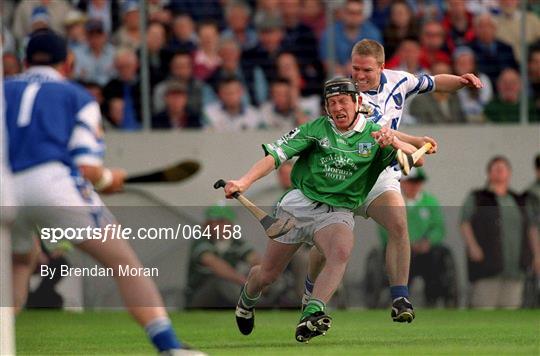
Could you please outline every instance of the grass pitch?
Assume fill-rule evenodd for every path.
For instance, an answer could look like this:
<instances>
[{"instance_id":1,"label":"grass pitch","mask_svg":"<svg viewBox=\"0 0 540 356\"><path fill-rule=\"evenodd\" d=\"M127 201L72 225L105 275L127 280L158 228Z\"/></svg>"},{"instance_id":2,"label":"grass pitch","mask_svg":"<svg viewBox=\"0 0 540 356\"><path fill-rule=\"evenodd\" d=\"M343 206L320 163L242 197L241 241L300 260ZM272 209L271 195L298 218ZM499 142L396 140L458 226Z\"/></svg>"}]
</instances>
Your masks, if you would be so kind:
<instances>
[{"instance_id":1,"label":"grass pitch","mask_svg":"<svg viewBox=\"0 0 540 356\"><path fill-rule=\"evenodd\" d=\"M236 329L233 311L172 313L171 318L182 339L211 355L363 355L386 354L432 355L436 354L457 355L540 355L540 310L497 311L427 310L420 309L414 322L406 325L391 322L388 310L366 311L331 311L334 322L327 336L315 338L309 344L300 344L294 340L294 331L300 312L286 311L257 311L256 316L256 326L251 336L243 336ZM115 355L119 354L140 355L156 355L143 332L125 312L87 312L80 314L52 311L24 311L17 319L16 334L18 354L23 355Z\"/></svg>"}]
</instances>

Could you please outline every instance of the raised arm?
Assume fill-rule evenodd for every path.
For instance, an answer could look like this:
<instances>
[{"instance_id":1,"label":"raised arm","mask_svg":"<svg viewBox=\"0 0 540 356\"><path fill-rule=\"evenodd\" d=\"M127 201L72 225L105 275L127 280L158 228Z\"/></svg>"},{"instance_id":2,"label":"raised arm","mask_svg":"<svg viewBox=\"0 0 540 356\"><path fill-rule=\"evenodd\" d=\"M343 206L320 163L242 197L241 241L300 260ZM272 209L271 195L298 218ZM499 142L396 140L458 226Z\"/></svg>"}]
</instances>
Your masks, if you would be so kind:
<instances>
[{"instance_id":1,"label":"raised arm","mask_svg":"<svg viewBox=\"0 0 540 356\"><path fill-rule=\"evenodd\" d=\"M237 180L232 180L228 181L224 189L226 194L226 197L230 199L234 192L238 192L242 193L248 189L254 182L263 177L269 174L275 167L275 161L272 155L268 155L254 164L247 173Z\"/></svg>"},{"instance_id":2,"label":"raised arm","mask_svg":"<svg viewBox=\"0 0 540 356\"><path fill-rule=\"evenodd\" d=\"M442 92L454 92L464 87L467 87L479 89L483 87L483 85L479 78L475 75L471 73L467 73L460 76L453 75L449 74L440 74L434 76L435 82L435 91Z\"/></svg>"}]
</instances>

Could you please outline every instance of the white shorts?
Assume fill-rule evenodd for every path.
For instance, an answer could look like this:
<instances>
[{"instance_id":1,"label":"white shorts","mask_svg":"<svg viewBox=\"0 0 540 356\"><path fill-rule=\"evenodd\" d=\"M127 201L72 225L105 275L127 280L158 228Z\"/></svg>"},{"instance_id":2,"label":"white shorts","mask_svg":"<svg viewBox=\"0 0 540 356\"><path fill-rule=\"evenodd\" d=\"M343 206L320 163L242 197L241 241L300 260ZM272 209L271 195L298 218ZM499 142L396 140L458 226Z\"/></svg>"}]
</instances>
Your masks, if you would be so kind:
<instances>
[{"instance_id":1,"label":"white shorts","mask_svg":"<svg viewBox=\"0 0 540 356\"><path fill-rule=\"evenodd\" d=\"M334 207L308 199L299 189L294 189L289 192L281 199L276 208L276 217L280 218L293 216L296 220L296 226L286 234L274 240L282 243L289 244L305 243L309 245L314 245L313 238L315 233L325 227L332 224L344 224L352 230L354 229L354 219L352 211L347 209Z\"/></svg>"},{"instance_id":2,"label":"white shorts","mask_svg":"<svg viewBox=\"0 0 540 356\"><path fill-rule=\"evenodd\" d=\"M359 215L367 219L368 217L367 210L372 202L379 196L383 193L387 191L395 191L401 194L400 182L399 181L401 177L401 171L389 166L382 172L380 174L375 184L370 191L366 199L362 205L357 209L354 212L355 215Z\"/></svg>"},{"instance_id":3,"label":"white shorts","mask_svg":"<svg viewBox=\"0 0 540 356\"><path fill-rule=\"evenodd\" d=\"M33 247L33 237L37 235L38 228L72 228L101 227L114 222L114 218L93 188L91 184L79 176L72 175L70 169L60 162L50 162L23 171L13 175L13 183L15 199L17 206L17 214L12 228L13 252L18 253L28 253ZM73 239L72 243L79 243L85 241Z\"/></svg>"}]
</instances>

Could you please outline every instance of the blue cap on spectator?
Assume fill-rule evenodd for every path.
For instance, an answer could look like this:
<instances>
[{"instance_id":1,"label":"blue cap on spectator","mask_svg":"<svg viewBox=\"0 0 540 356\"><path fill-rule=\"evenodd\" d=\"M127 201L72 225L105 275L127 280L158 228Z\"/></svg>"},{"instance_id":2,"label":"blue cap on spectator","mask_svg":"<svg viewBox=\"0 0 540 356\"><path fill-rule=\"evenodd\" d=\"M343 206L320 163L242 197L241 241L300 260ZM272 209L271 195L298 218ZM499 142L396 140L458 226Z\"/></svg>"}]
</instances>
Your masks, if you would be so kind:
<instances>
[{"instance_id":1,"label":"blue cap on spectator","mask_svg":"<svg viewBox=\"0 0 540 356\"><path fill-rule=\"evenodd\" d=\"M44 22L48 24L49 22L49 15L46 7L42 6L38 6L34 8L33 7L31 18L31 23L39 22L40 21Z\"/></svg>"},{"instance_id":2,"label":"blue cap on spectator","mask_svg":"<svg viewBox=\"0 0 540 356\"><path fill-rule=\"evenodd\" d=\"M39 30L32 33L26 49L26 60L29 65L53 65L64 61L67 56L67 45L65 39L50 30Z\"/></svg>"},{"instance_id":3,"label":"blue cap on spectator","mask_svg":"<svg viewBox=\"0 0 540 356\"><path fill-rule=\"evenodd\" d=\"M122 5L122 14L124 15L129 12L139 10L139 8L138 1L130 0L126 0Z\"/></svg>"}]
</instances>

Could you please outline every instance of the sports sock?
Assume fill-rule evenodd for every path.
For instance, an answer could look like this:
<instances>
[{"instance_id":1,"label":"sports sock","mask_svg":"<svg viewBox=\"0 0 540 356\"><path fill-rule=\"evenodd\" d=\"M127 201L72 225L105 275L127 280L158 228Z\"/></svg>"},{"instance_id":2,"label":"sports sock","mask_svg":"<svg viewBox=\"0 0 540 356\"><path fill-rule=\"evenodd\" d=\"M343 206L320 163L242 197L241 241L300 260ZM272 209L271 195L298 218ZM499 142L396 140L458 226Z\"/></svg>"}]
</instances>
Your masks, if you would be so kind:
<instances>
[{"instance_id":1,"label":"sports sock","mask_svg":"<svg viewBox=\"0 0 540 356\"><path fill-rule=\"evenodd\" d=\"M178 349L182 346L176 335L172 327L170 319L166 317L159 317L149 322L145 327L145 330L154 345L160 352L169 350L174 349Z\"/></svg>"},{"instance_id":2,"label":"sports sock","mask_svg":"<svg viewBox=\"0 0 540 356\"><path fill-rule=\"evenodd\" d=\"M314 281L313 283L307 274L305 280L305 285L304 294L309 295L311 295L313 291L314 285Z\"/></svg>"},{"instance_id":3,"label":"sports sock","mask_svg":"<svg viewBox=\"0 0 540 356\"><path fill-rule=\"evenodd\" d=\"M257 303L260 297L261 297L261 293L254 297L249 296L247 293L247 283L246 283L243 288L240 297L240 302L243 307L249 309L253 308Z\"/></svg>"},{"instance_id":4,"label":"sports sock","mask_svg":"<svg viewBox=\"0 0 540 356\"><path fill-rule=\"evenodd\" d=\"M303 311L301 317L301 319L320 311L324 312L326 306L324 302L320 300L313 298L311 299L310 299Z\"/></svg>"},{"instance_id":5,"label":"sports sock","mask_svg":"<svg viewBox=\"0 0 540 356\"><path fill-rule=\"evenodd\" d=\"M390 287L390 290L392 301L396 300L398 298L403 297L408 298L409 294L408 289L408 287L404 285L396 285Z\"/></svg>"}]
</instances>

